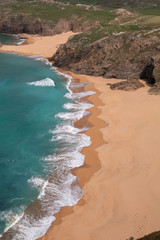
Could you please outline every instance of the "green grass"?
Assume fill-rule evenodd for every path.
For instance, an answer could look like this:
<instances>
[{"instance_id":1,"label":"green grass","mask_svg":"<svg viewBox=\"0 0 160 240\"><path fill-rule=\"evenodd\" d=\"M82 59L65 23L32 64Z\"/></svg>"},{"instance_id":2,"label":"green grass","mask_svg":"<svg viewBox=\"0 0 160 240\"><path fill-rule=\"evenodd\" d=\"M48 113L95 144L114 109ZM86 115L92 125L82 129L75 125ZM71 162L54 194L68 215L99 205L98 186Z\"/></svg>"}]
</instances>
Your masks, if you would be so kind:
<instances>
[{"instance_id":1,"label":"green grass","mask_svg":"<svg viewBox=\"0 0 160 240\"><path fill-rule=\"evenodd\" d=\"M92 9L87 10L85 7L80 7L76 6L77 0L71 0L70 2L74 3L74 5L59 5L51 3L28 1L20 0L15 3L13 2L6 4L1 4L0 8L0 12L3 12L3 10L8 11L7 17L15 15L27 14L31 18L39 18L46 21L50 21L51 23L55 23L62 19L68 20L75 14L78 18L79 24L84 22L88 22L88 25L92 26L93 29L88 32L83 33L83 35L76 35L71 41L78 41L81 37L83 45L92 43L102 38L121 32L134 32L144 30L151 30L157 27L160 27L160 7L150 7L141 8L143 7L133 8L129 7L128 10L139 13L132 18L125 16L121 17L116 15L113 8L107 7L109 8L104 7L96 11ZM120 17L121 23L119 25L116 21L110 24L115 17ZM93 1L87 0L89 1L84 1L84 3L93 3ZM117 1L112 0L114 4ZM64 0L62 1L59 0L59 2L65 2ZM124 1L120 0L119 3ZM68 0L65 1L68 2Z\"/></svg>"},{"instance_id":2,"label":"green grass","mask_svg":"<svg viewBox=\"0 0 160 240\"><path fill-rule=\"evenodd\" d=\"M148 6L153 6L153 4L155 4L160 5L160 4L159 0L151 0L153 1L145 0L137 0L139 1L133 0L57 0L60 2L69 2L73 4L81 3L84 4L95 4L108 7L113 7L117 8L127 6L138 7L143 6L143 7Z\"/></svg>"},{"instance_id":3,"label":"green grass","mask_svg":"<svg viewBox=\"0 0 160 240\"><path fill-rule=\"evenodd\" d=\"M142 8L138 9L135 9L137 12L143 15L147 15L160 16L160 7L149 7L145 8L141 9Z\"/></svg>"},{"instance_id":4,"label":"green grass","mask_svg":"<svg viewBox=\"0 0 160 240\"><path fill-rule=\"evenodd\" d=\"M87 11L84 7L70 6L62 6L54 4L39 3L29 2L24 2L18 1L20 2L6 4L1 6L1 9L10 9L10 15L25 14L30 14L33 18L37 18L38 17L45 20L49 20L57 22L60 18L69 19L72 15L76 15L80 17L85 20L92 21L97 21L97 20L103 23L109 21L114 18L114 14L111 13L109 9L95 11L91 9Z\"/></svg>"},{"instance_id":5,"label":"green grass","mask_svg":"<svg viewBox=\"0 0 160 240\"><path fill-rule=\"evenodd\" d=\"M26 1L20 0L16 3L2 4L0 7L0 11L1 13L4 9L9 11L8 15L12 15L27 14L32 18L39 18L43 20L47 20L51 21L55 23L62 19L62 18L67 20L74 15L78 16L80 23L87 21L94 26L96 22L99 22L101 26L99 30L94 30L90 37L91 41L100 39L101 37L105 37L108 33L111 34L114 32L127 31L137 31L142 29L147 30L160 26L160 8L156 7L156 8L152 7L148 8L130 8L129 10L136 12L137 11L142 17L137 16L138 21L134 24L134 18L126 20L122 18L122 26L116 23L114 24L110 24L108 23L116 17L115 13L112 10L115 8L107 8L103 7L102 9L96 11L92 9L87 10L85 7L78 7L75 5L62 5L52 4L40 2ZM86 3L91 3L91 1L83 1ZM72 3L77 3L77 1L73 0ZM95 34L98 36L91 36Z\"/></svg>"},{"instance_id":6,"label":"green grass","mask_svg":"<svg viewBox=\"0 0 160 240\"><path fill-rule=\"evenodd\" d=\"M76 35L70 40L73 42L78 42L81 38L81 44L84 45L90 44L98 40L99 40L108 36L113 36L117 33L123 32L123 33L127 32L128 33L137 32L137 33L142 30L152 30L153 28L149 26L145 26L135 25L117 25L107 24L102 28L99 27L99 26L87 32L77 35Z\"/></svg>"}]
</instances>

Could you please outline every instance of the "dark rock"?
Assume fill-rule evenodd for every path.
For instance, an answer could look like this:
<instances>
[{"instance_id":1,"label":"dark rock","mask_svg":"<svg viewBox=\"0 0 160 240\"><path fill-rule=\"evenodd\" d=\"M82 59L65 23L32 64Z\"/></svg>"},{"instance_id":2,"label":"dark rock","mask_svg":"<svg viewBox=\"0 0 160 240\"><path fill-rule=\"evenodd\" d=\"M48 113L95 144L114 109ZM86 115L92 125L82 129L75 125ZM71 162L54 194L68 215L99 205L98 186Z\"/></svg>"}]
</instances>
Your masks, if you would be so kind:
<instances>
[{"instance_id":1,"label":"dark rock","mask_svg":"<svg viewBox=\"0 0 160 240\"><path fill-rule=\"evenodd\" d=\"M12 34L25 33L30 34L51 35L58 34L60 33L69 31L78 32L82 31L89 27L89 23L87 22L80 22L78 16L74 15L71 16L70 19L64 20L66 19L61 19L56 23L52 21L46 20L42 20L38 18L33 19L30 15L31 14L21 14L12 16L7 16L3 19L4 18L0 19L0 32Z\"/></svg>"},{"instance_id":2,"label":"dark rock","mask_svg":"<svg viewBox=\"0 0 160 240\"><path fill-rule=\"evenodd\" d=\"M157 84L150 88L148 92L150 95L160 95L160 83L157 83Z\"/></svg>"},{"instance_id":3,"label":"dark rock","mask_svg":"<svg viewBox=\"0 0 160 240\"><path fill-rule=\"evenodd\" d=\"M38 18L33 20L34 19L30 19L29 15L15 15L17 16L13 16L0 22L0 32L13 34L16 33L20 33L37 34L42 34L44 30L44 25L42 21Z\"/></svg>"},{"instance_id":4,"label":"dark rock","mask_svg":"<svg viewBox=\"0 0 160 240\"><path fill-rule=\"evenodd\" d=\"M74 42L74 38L66 43L65 45L60 46L60 47L51 59L53 61L53 65L67 69L69 69L76 73L88 74L89 75L102 76L106 78L128 79L130 77L133 79L138 79L141 74L141 78L146 78L150 84L154 84L156 80L160 80L160 55L156 48L158 46L160 46L160 38L154 36L150 36L146 35L145 38L141 35L138 35L136 31L132 33L126 33L121 35L115 36L109 36L93 43L87 43L88 40L81 35ZM152 63L150 59L154 57L157 60Z\"/></svg>"},{"instance_id":5,"label":"dark rock","mask_svg":"<svg viewBox=\"0 0 160 240\"><path fill-rule=\"evenodd\" d=\"M145 67L141 73L140 75L140 79L144 79L147 80L148 84L154 85L156 81L154 76L153 75L153 71L155 67L154 65L154 61L155 60L151 59L151 63L145 66Z\"/></svg>"},{"instance_id":6,"label":"dark rock","mask_svg":"<svg viewBox=\"0 0 160 240\"><path fill-rule=\"evenodd\" d=\"M132 79L132 80L123 81L116 83L110 85L110 87L112 90L116 90L131 91L135 91L140 88L144 87L144 83L143 85L139 80Z\"/></svg>"},{"instance_id":7,"label":"dark rock","mask_svg":"<svg viewBox=\"0 0 160 240\"><path fill-rule=\"evenodd\" d=\"M137 239L138 240L160 240L160 231L158 231L153 233L152 233L141 238Z\"/></svg>"}]
</instances>

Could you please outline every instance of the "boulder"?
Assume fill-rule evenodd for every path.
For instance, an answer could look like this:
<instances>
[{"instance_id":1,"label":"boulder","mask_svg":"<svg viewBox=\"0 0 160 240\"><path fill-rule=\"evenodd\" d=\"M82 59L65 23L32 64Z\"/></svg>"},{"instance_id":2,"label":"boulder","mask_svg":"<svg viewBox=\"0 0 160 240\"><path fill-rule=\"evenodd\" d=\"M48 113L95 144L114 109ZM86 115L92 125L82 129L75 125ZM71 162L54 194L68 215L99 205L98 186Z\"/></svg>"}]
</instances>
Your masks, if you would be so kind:
<instances>
[{"instance_id":1,"label":"boulder","mask_svg":"<svg viewBox=\"0 0 160 240\"><path fill-rule=\"evenodd\" d=\"M135 91L140 88L144 87L145 85L140 82L139 80L135 79L130 79L132 80L123 81L116 83L110 85L110 87L112 90L116 90L131 91Z\"/></svg>"}]
</instances>

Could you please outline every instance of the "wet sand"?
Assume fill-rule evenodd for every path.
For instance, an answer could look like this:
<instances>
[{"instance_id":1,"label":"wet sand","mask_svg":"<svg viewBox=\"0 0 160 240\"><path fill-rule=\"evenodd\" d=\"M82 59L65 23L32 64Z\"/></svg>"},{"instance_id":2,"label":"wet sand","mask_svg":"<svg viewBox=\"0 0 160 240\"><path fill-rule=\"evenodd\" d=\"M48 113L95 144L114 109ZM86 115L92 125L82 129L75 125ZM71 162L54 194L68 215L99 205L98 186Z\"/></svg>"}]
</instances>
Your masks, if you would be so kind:
<instances>
[{"instance_id":1,"label":"wet sand","mask_svg":"<svg viewBox=\"0 0 160 240\"><path fill-rule=\"evenodd\" d=\"M148 87L140 89L135 92L113 91L105 84L118 81L113 79L108 80L100 77L77 75L71 73L73 77L78 79L82 82L89 82L92 84L85 86L85 90L94 90L98 93L89 97L89 101L93 103L94 107L90 109L91 114L87 120L84 119L75 124L78 126L87 124L87 121L91 124L91 128L85 133L91 137L92 143L90 147L82 149L86 157L84 166L73 170L73 173L79 177L80 181L80 186L83 187L84 195L77 205L70 207L65 207L56 215L57 219L42 239L49 240L78 240L82 239L87 240L125 240L131 237L137 238L149 233L159 230L160 214L159 201L160 203L160 190L159 186L160 174L160 152L159 148L160 136L160 100L159 96L152 96L147 93ZM44 52L43 44L35 54L33 43L24 45L24 50L20 49L22 54L43 55L50 58L53 54L53 51ZM23 46L17 46L16 52L20 53L19 49ZM64 40L61 34L61 41ZM9 51L8 45L6 51Z\"/></svg>"},{"instance_id":2,"label":"wet sand","mask_svg":"<svg viewBox=\"0 0 160 240\"><path fill-rule=\"evenodd\" d=\"M84 196L76 206L64 208L57 216L57 220L42 239L45 240L83 240L125 240L131 237L137 238L149 233L159 230L160 214L159 201L160 203L160 190L159 185L160 177L159 173L160 169L160 152L159 148L160 136L160 113L158 110L160 107L160 100L159 96L152 96L147 93L148 87L142 88L135 92L113 91L105 84L118 81L113 79L108 80L100 77L95 77L71 74L75 77L79 78L81 82L88 82L93 83L85 87L86 90L97 90L97 95L89 96L89 100L96 105L91 109L91 115L88 119L93 125L87 133L91 136L92 142L91 146L83 150L86 157L84 167L78 169L73 172L80 178L80 184L84 190Z\"/></svg>"}]
</instances>

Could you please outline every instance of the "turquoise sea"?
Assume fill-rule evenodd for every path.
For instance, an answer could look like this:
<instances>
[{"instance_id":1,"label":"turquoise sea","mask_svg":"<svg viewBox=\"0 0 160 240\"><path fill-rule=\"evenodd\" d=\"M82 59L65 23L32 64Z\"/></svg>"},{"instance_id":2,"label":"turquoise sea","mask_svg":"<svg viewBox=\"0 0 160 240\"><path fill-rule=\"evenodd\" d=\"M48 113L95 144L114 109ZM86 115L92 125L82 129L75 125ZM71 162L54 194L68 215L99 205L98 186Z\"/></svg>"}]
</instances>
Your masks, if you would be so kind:
<instances>
[{"instance_id":1,"label":"turquoise sea","mask_svg":"<svg viewBox=\"0 0 160 240\"><path fill-rule=\"evenodd\" d=\"M77 93L73 93L72 89L79 86L72 81L71 77L65 74L60 74L42 57L27 57L14 54L4 53L0 53L0 188L1 192L0 197L0 229L1 239L30 240L35 239L43 235L55 219L54 214L59 211L61 207L74 205L82 196L82 191L78 184L77 178L71 174L71 169L82 165L84 161L84 156L80 153L82 148L90 145L90 138L83 133L86 129L78 129L74 127L74 122L82 117L92 105L88 103L81 101L81 97L93 94L93 92Z\"/></svg>"},{"instance_id":2,"label":"turquoise sea","mask_svg":"<svg viewBox=\"0 0 160 240\"><path fill-rule=\"evenodd\" d=\"M17 35L10 35L2 33L0 33L0 43L7 45L12 45L10 44L15 45L19 45L25 41L25 39L23 38L21 38Z\"/></svg>"}]
</instances>

